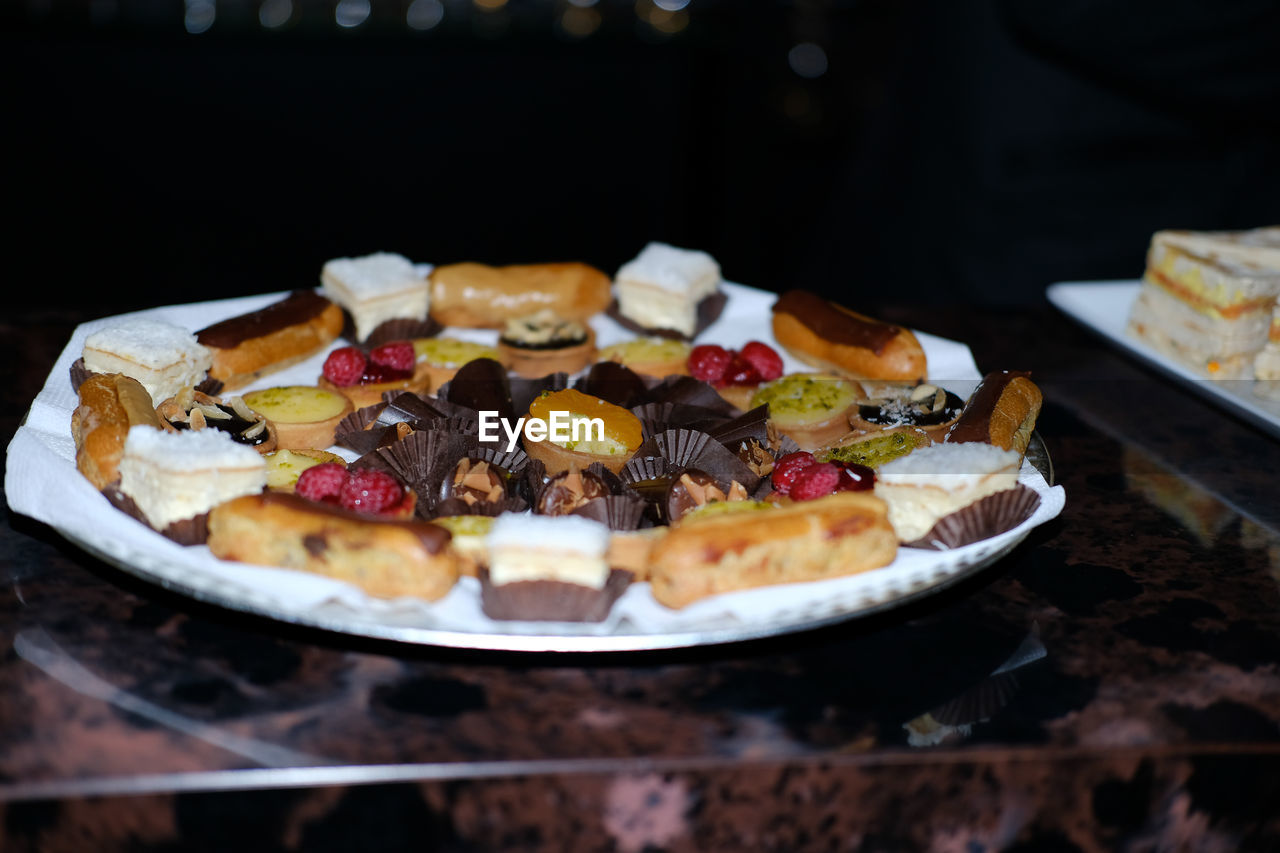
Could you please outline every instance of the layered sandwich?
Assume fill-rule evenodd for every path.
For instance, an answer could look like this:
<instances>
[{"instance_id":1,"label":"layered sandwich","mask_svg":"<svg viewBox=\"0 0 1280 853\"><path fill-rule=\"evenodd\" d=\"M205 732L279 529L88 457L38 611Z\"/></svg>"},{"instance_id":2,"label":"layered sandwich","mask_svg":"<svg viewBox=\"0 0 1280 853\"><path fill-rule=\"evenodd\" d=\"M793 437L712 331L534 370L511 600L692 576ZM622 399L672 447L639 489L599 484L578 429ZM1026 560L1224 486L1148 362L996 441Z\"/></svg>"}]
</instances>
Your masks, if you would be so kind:
<instances>
[{"instance_id":1,"label":"layered sandwich","mask_svg":"<svg viewBox=\"0 0 1280 853\"><path fill-rule=\"evenodd\" d=\"M1280 289L1280 227L1224 232L1161 231L1154 234L1148 253L1143 283L1128 320L1127 332L1208 379L1247 379L1253 377L1255 359L1266 344Z\"/></svg>"}]
</instances>

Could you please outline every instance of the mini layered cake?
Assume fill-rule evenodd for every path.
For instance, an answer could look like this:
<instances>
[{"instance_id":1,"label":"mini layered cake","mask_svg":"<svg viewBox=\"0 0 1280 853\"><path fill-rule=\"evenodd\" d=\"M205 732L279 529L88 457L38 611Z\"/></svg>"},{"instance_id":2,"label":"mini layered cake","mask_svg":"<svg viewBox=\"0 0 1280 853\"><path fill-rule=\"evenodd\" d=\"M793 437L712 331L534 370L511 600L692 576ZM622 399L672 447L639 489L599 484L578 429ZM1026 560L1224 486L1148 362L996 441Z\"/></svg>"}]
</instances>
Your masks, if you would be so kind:
<instances>
[{"instance_id":1,"label":"mini layered cake","mask_svg":"<svg viewBox=\"0 0 1280 853\"><path fill-rule=\"evenodd\" d=\"M336 426L342 419L353 411L353 405L347 397L337 392L310 386L280 386L246 393L243 397L244 402L251 410L266 417L276 429L278 448L292 450L323 449L333 445Z\"/></svg>"},{"instance_id":2,"label":"mini layered cake","mask_svg":"<svg viewBox=\"0 0 1280 853\"><path fill-rule=\"evenodd\" d=\"M1018 452L976 442L957 444L933 444L881 465L877 471L874 493L886 502L889 508L889 519L902 542L909 543L923 539L939 521L988 497L1017 487L1021 457Z\"/></svg>"},{"instance_id":3,"label":"mini layered cake","mask_svg":"<svg viewBox=\"0 0 1280 853\"><path fill-rule=\"evenodd\" d=\"M706 301L720 295L721 271L718 263L706 252L678 248L664 243L651 242L632 260L619 269L614 280L614 293L619 317L646 331L672 333L691 340L710 321L704 316L700 318L700 309Z\"/></svg>"},{"instance_id":4,"label":"mini layered cake","mask_svg":"<svg viewBox=\"0 0 1280 853\"><path fill-rule=\"evenodd\" d=\"M398 254L382 252L359 257L329 260L323 267L321 277L323 294L347 311L353 325L355 339L361 342L369 340L380 326L391 321L404 320L426 322L429 308L429 284L408 259Z\"/></svg>"},{"instance_id":5,"label":"mini layered cake","mask_svg":"<svg viewBox=\"0 0 1280 853\"><path fill-rule=\"evenodd\" d=\"M123 374L139 381L156 403L176 395L183 387L197 385L205 380L212 362L212 351L199 343L196 336L182 326L152 319L133 319L94 332L86 338L82 357L84 369L92 374Z\"/></svg>"},{"instance_id":6,"label":"mini layered cake","mask_svg":"<svg viewBox=\"0 0 1280 853\"><path fill-rule=\"evenodd\" d=\"M120 475L119 492L130 500L148 525L182 544L200 544L207 535L205 525L207 514L213 507L237 497L259 493L266 487L266 464L262 456L251 447L236 443L228 433L215 430L169 432L145 426L135 426L129 430L119 468Z\"/></svg>"},{"instance_id":7,"label":"mini layered cake","mask_svg":"<svg viewBox=\"0 0 1280 853\"><path fill-rule=\"evenodd\" d=\"M631 581L631 573L610 568L607 559L611 533L604 524L577 516L546 516L506 513L496 518L485 540L488 565L480 571L483 611L492 619L549 621L598 622L606 618L612 606Z\"/></svg>"}]
</instances>

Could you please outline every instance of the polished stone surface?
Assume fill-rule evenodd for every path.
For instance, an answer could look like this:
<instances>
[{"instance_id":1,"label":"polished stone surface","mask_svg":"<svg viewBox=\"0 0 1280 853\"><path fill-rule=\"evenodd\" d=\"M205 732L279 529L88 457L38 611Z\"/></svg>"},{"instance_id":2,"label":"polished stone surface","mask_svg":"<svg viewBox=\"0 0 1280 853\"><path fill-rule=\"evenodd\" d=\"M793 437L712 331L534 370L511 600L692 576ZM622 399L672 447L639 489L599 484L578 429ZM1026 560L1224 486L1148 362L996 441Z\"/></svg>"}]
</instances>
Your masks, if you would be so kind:
<instances>
[{"instance_id":1,"label":"polished stone surface","mask_svg":"<svg viewBox=\"0 0 1280 853\"><path fill-rule=\"evenodd\" d=\"M287 626L202 605L137 580L77 550L47 527L1 510L0 595L0 850L200 850L252 845L257 849L616 850L1260 850L1280 848L1280 512L1273 483L1280 461L1279 441L1130 361L1050 309L1013 313L903 310L891 318L970 343L981 369L1031 369L1047 400L1038 425L1068 499L1063 514L999 563L955 587L902 608L814 632L703 649L585 656L463 652L374 642ZM77 318L36 316L0 321L0 433L10 436Z\"/></svg>"}]
</instances>

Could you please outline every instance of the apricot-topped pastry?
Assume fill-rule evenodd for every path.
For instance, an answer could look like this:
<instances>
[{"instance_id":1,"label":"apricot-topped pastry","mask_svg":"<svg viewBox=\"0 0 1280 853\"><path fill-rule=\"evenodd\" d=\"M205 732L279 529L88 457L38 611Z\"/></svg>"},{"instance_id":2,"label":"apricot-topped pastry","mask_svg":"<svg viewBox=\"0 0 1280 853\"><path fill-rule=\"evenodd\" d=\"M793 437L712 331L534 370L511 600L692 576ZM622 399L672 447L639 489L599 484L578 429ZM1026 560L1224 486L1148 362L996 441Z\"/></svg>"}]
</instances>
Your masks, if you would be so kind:
<instances>
[{"instance_id":1,"label":"apricot-topped pastry","mask_svg":"<svg viewBox=\"0 0 1280 853\"><path fill-rule=\"evenodd\" d=\"M542 393L531 405L528 416L531 422L537 420L545 424L545 439L539 440L530 434L529 425L525 426L525 448L530 457L540 460L546 467L547 474L552 475L571 469L584 469L597 461L617 474L643 441L641 422L631 411L573 389Z\"/></svg>"}]
</instances>

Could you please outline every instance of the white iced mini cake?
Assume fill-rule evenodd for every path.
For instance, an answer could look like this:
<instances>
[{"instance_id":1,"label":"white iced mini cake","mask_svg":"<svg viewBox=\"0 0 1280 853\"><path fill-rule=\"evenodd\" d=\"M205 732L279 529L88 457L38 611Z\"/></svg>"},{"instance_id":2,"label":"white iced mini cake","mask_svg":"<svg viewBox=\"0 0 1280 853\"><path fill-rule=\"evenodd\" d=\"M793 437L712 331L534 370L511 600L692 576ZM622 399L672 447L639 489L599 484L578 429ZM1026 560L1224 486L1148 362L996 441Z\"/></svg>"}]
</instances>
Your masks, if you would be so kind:
<instances>
[{"instance_id":1,"label":"white iced mini cake","mask_svg":"<svg viewBox=\"0 0 1280 853\"><path fill-rule=\"evenodd\" d=\"M229 434L220 430L161 431L148 426L133 426L128 433L120 466L120 490L131 499L152 527L162 531L171 524L194 518L233 498L263 491L267 481L267 466L263 456L251 447L235 442Z\"/></svg>"},{"instance_id":2,"label":"white iced mini cake","mask_svg":"<svg viewBox=\"0 0 1280 853\"><path fill-rule=\"evenodd\" d=\"M194 333L179 325L152 319L132 319L106 327L87 336L82 354L85 369L93 373L126 375L141 383L156 404L175 395L185 387L198 384L205 379L212 362L212 352L199 343Z\"/></svg>"},{"instance_id":3,"label":"white iced mini cake","mask_svg":"<svg viewBox=\"0 0 1280 853\"><path fill-rule=\"evenodd\" d=\"M380 252L364 256L333 259L324 264L321 275L322 293L345 309L351 317L358 340L365 340L382 322L399 319L426 320L429 307L429 282L407 258L395 253Z\"/></svg>"},{"instance_id":4,"label":"white iced mini cake","mask_svg":"<svg viewBox=\"0 0 1280 853\"><path fill-rule=\"evenodd\" d=\"M697 329L699 302L716 292L721 284L721 271L717 262L706 252L679 248L659 242L651 242L632 260L621 267L615 276L614 288L619 314L644 328L672 330L691 338Z\"/></svg>"},{"instance_id":5,"label":"white iced mini cake","mask_svg":"<svg viewBox=\"0 0 1280 853\"><path fill-rule=\"evenodd\" d=\"M919 448L907 455L885 463L877 469L874 491L888 506L888 518L903 543L920 539L942 518L988 496L1017 486L1021 458L1017 452L981 443L935 444Z\"/></svg>"},{"instance_id":6,"label":"white iced mini cake","mask_svg":"<svg viewBox=\"0 0 1280 853\"><path fill-rule=\"evenodd\" d=\"M610 531L605 524L579 516L546 516L530 514L504 513L496 518L485 542L489 560L489 581L495 587L522 581L557 581L601 590L605 587L611 572L606 557L610 541Z\"/></svg>"}]
</instances>

